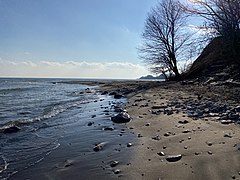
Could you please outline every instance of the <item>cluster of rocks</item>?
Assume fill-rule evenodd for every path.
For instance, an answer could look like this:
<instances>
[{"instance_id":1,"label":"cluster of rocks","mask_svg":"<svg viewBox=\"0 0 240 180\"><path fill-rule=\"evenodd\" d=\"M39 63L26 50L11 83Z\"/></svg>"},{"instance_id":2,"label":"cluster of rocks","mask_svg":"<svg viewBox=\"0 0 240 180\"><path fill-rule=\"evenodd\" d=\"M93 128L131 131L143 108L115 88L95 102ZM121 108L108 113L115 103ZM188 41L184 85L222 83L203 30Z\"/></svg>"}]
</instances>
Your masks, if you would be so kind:
<instances>
[{"instance_id":1,"label":"cluster of rocks","mask_svg":"<svg viewBox=\"0 0 240 180\"><path fill-rule=\"evenodd\" d=\"M210 100L197 100L189 99L191 100L183 101L173 101L169 102L166 106L153 106L151 111L152 113L157 115L163 113L167 115L172 115L170 114L182 112L188 116L189 117L194 119L203 118L208 118L210 117L221 121L222 124L236 123L240 123L240 106L238 105L235 106L217 102L214 102Z\"/></svg>"}]
</instances>

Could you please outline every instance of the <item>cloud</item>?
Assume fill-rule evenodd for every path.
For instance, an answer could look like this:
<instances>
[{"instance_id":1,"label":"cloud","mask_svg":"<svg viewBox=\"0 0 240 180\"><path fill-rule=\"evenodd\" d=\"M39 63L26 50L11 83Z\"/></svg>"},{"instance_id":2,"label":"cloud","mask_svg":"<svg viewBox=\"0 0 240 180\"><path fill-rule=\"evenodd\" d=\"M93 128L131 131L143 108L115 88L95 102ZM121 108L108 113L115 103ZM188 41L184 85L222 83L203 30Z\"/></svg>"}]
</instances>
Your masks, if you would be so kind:
<instances>
[{"instance_id":1,"label":"cloud","mask_svg":"<svg viewBox=\"0 0 240 180\"><path fill-rule=\"evenodd\" d=\"M130 63L126 62L115 62L103 63L89 62L81 61L83 62L73 61L60 62L52 61L42 61L38 62L26 61L12 61L4 60L0 59L0 77L48 77L81 78L137 78L143 75L148 74L147 68L143 65Z\"/></svg>"}]
</instances>

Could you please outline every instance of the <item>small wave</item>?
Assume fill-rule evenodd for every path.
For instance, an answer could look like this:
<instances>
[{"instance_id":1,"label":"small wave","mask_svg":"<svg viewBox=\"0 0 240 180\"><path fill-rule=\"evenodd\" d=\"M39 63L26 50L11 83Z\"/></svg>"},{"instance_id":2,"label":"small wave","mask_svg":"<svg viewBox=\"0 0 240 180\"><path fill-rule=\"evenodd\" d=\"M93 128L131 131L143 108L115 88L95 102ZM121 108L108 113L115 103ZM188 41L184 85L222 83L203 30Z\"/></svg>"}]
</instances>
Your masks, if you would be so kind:
<instances>
[{"instance_id":1,"label":"small wave","mask_svg":"<svg viewBox=\"0 0 240 180\"><path fill-rule=\"evenodd\" d=\"M31 89L33 88L28 88L30 87L26 88L12 88L4 89L0 89L0 93L4 93L17 92L26 91Z\"/></svg>"},{"instance_id":2,"label":"small wave","mask_svg":"<svg viewBox=\"0 0 240 180\"><path fill-rule=\"evenodd\" d=\"M44 113L44 115L35 118L29 119L20 119L12 121L6 122L8 123L0 124L0 132L2 132L6 129L10 128L11 127L17 126L19 127L31 124L36 122L43 121L56 116L65 111L71 108L78 107L83 104L86 104L90 102L86 100L78 100L74 102L73 101L69 102L67 102L64 104L56 105L51 108L48 112Z\"/></svg>"},{"instance_id":3,"label":"small wave","mask_svg":"<svg viewBox=\"0 0 240 180\"><path fill-rule=\"evenodd\" d=\"M0 162L0 173L1 173L6 170L9 164L8 163L6 160L6 159L2 154L0 157L1 157Z\"/></svg>"}]
</instances>

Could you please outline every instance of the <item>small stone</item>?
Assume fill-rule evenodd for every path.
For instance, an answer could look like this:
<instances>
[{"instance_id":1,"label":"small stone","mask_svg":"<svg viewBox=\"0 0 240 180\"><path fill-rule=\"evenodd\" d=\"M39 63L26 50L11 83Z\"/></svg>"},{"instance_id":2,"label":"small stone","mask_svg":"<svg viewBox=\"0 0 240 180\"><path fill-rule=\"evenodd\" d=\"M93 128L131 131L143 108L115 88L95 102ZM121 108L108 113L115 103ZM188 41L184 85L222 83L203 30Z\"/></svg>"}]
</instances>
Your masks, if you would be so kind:
<instances>
[{"instance_id":1,"label":"small stone","mask_svg":"<svg viewBox=\"0 0 240 180\"><path fill-rule=\"evenodd\" d=\"M114 129L114 127L104 127L103 130L106 131L113 131Z\"/></svg>"},{"instance_id":2,"label":"small stone","mask_svg":"<svg viewBox=\"0 0 240 180\"><path fill-rule=\"evenodd\" d=\"M92 126L94 123L93 122L89 122L88 125L88 126Z\"/></svg>"},{"instance_id":3,"label":"small stone","mask_svg":"<svg viewBox=\"0 0 240 180\"><path fill-rule=\"evenodd\" d=\"M183 133L190 133L191 131L187 129L183 131L181 132Z\"/></svg>"},{"instance_id":4,"label":"small stone","mask_svg":"<svg viewBox=\"0 0 240 180\"><path fill-rule=\"evenodd\" d=\"M236 179L236 176L234 175L232 175L232 179Z\"/></svg>"},{"instance_id":5,"label":"small stone","mask_svg":"<svg viewBox=\"0 0 240 180\"><path fill-rule=\"evenodd\" d=\"M150 126L150 123L146 123L145 126Z\"/></svg>"},{"instance_id":6,"label":"small stone","mask_svg":"<svg viewBox=\"0 0 240 180\"><path fill-rule=\"evenodd\" d=\"M191 140L191 137L188 137L188 140Z\"/></svg>"},{"instance_id":7,"label":"small stone","mask_svg":"<svg viewBox=\"0 0 240 180\"><path fill-rule=\"evenodd\" d=\"M171 133L169 132L163 134L165 135L163 136L167 137L171 135Z\"/></svg>"},{"instance_id":8,"label":"small stone","mask_svg":"<svg viewBox=\"0 0 240 180\"><path fill-rule=\"evenodd\" d=\"M114 170L114 174L119 174L121 171L119 169L115 169L117 170Z\"/></svg>"},{"instance_id":9,"label":"small stone","mask_svg":"<svg viewBox=\"0 0 240 180\"><path fill-rule=\"evenodd\" d=\"M166 149L168 147L164 146L163 145L163 149Z\"/></svg>"},{"instance_id":10,"label":"small stone","mask_svg":"<svg viewBox=\"0 0 240 180\"><path fill-rule=\"evenodd\" d=\"M161 138L160 139L159 135L156 136L151 138L154 140L155 140L159 141Z\"/></svg>"},{"instance_id":11,"label":"small stone","mask_svg":"<svg viewBox=\"0 0 240 180\"><path fill-rule=\"evenodd\" d=\"M188 146L184 146L184 149L188 149Z\"/></svg>"},{"instance_id":12,"label":"small stone","mask_svg":"<svg viewBox=\"0 0 240 180\"><path fill-rule=\"evenodd\" d=\"M93 149L96 153L97 152L101 150L102 150L103 146L103 144L101 143L96 145L95 146Z\"/></svg>"},{"instance_id":13,"label":"small stone","mask_svg":"<svg viewBox=\"0 0 240 180\"><path fill-rule=\"evenodd\" d=\"M233 137L229 134L225 133L224 136L224 137L231 138Z\"/></svg>"},{"instance_id":14,"label":"small stone","mask_svg":"<svg viewBox=\"0 0 240 180\"><path fill-rule=\"evenodd\" d=\"M111 167L114 167L118 165L120 163L117 161L112 161L110 164Z\"/></svg>"},{"instance_id":15,"label":"small stone","mask_svg":"<svg viewBox=\"0 0 240 180\"><path fill-rule=\"evenodd\" d=\"M143 137L141 134L138 134L138 138Z\"/></svg>"},{"instance_id":16,"label":"small stone","mask_svg":"<svg viewBox=\"0 0 240 180\"><path fill-rule=\"evenodd\" d=\"M92 118L95 118L96 116L97 115L92 115L91 119Z\"/></svg>"},{"instance_id":17,"label":"small stone","mask_svg":"<svg viewBox=\"0 0 240 180\"><path fill-rule=\"evenodd\" d=\"M233 121L231 120L221 120L221 122L220 120L221 124L226 124L227 125L233 123Z\"/></svg>"},{"instance_id":18,"label":"small stone","mask_svg":"<svg viewBox=\"0 0 240 180\"><path fill-rule=\"evenodd\" d=\"M212 146L214 144L211 142L207 142L206 143L208 146Z\"/></svg>"},{"instance_id":19,"label":"small stone","mask_svg":"<svg viewBox=\"0 0 240 180\"><path fill-rule=\"evenodd\" d=\"M132 145L132 143L128 143L127 146L127 147L131 147Z\"/></svg>"},{"instance_id":20,"label":"small stone","mask_svg":"<svg viewBox=\"0 0 240 180\"><path fill-rule=\"evenodd\" d=\"M182 155L180 154L178 155L169 156L165 159L169 162L174 162L179 161L182 157Z\"/></svg>"},{"instance_id":21,"label":"small stone","mask_svg":"<svg viewBox=\"0 0 240 180\"><path fill-rule=\"evenodd\" d=\"M200 153L199 152L195 152L195 155L199 155Z\"/></svg>"},{"instance_id":22,"label":"small stone","mask_svg":"<svg viewBox=\"0 0 240 180\"><path fill-rule=\"evenodd\" d=\"M7 134L8 133L14 133L19 131L20 129L21 131L21 128L17 126L12 126L10 127L9 127L5 129L4 129L3 133Z\"/></svg>"},{"instance_id":23,"label":"small stone","mask_svg":"<svg viewBox=\"0 0 240 180\"><path fill-rule=\"evenodd\" d=\"M212 151L208 151L208 154L211 155L213 154Z\"/></svg>"},{"instance_id":24,"label":"small stone","mask_svg":"<svg viewBox=\"0 0 240 180\"><path fill-rule=\"evenodd\" d=\"M190 122L186 120L182 121L177 122L181 124L186 124Z\"/></svg>"},{"instance_id":25,"label":"small stone","mask_svg":"<svg viewBox=\"0 0 240 180\"><path fill-rule=\"evenodd\" d=\"M160 156L165 156L165 153L161 151L162 152L156 153Z\"/></svg>"}]
</instances>

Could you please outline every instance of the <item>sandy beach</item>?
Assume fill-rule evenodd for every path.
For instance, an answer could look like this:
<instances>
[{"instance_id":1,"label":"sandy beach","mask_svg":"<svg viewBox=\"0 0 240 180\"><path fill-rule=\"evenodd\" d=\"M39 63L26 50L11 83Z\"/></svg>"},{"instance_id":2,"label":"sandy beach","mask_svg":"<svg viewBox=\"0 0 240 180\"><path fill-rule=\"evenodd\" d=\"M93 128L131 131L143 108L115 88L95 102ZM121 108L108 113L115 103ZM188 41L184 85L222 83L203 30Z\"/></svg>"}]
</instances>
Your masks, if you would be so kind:
<instances>
[{"instance_id":1,"label":"sandy beach","mask_svg":"<svg viewBox=\"0 0 240 180\"><path fill-rule=\"evenodd\" d=\"M126 125L131 129L138 138L138 142L133 142L134 155L131 164L119 166L122 172L122 179L210 179L225 179L240 179L240 138L239 121L220 120L220 114L208 112L204 115L190 116L187 112L190 107L182 108L190 105L194 106L208 104L210 109L216 106L221 106L225 105L226 109L234 107L239 104L233 101L223 93L221 97L221 90L217 93L212 93L215 91L207 91L208 87L188 86L183 86L178 83L159 83L155 82L150 85L157 86L142 91L129 96L129 101L126 107L128 112L133 120ZM180 160L173 159L174 162L168 162L167 158L173 158L180 156ZM223 87L217 87L216 89L225 88ZM147 83L145 87L150 87Z\"/></svg>"}]
</instances>

